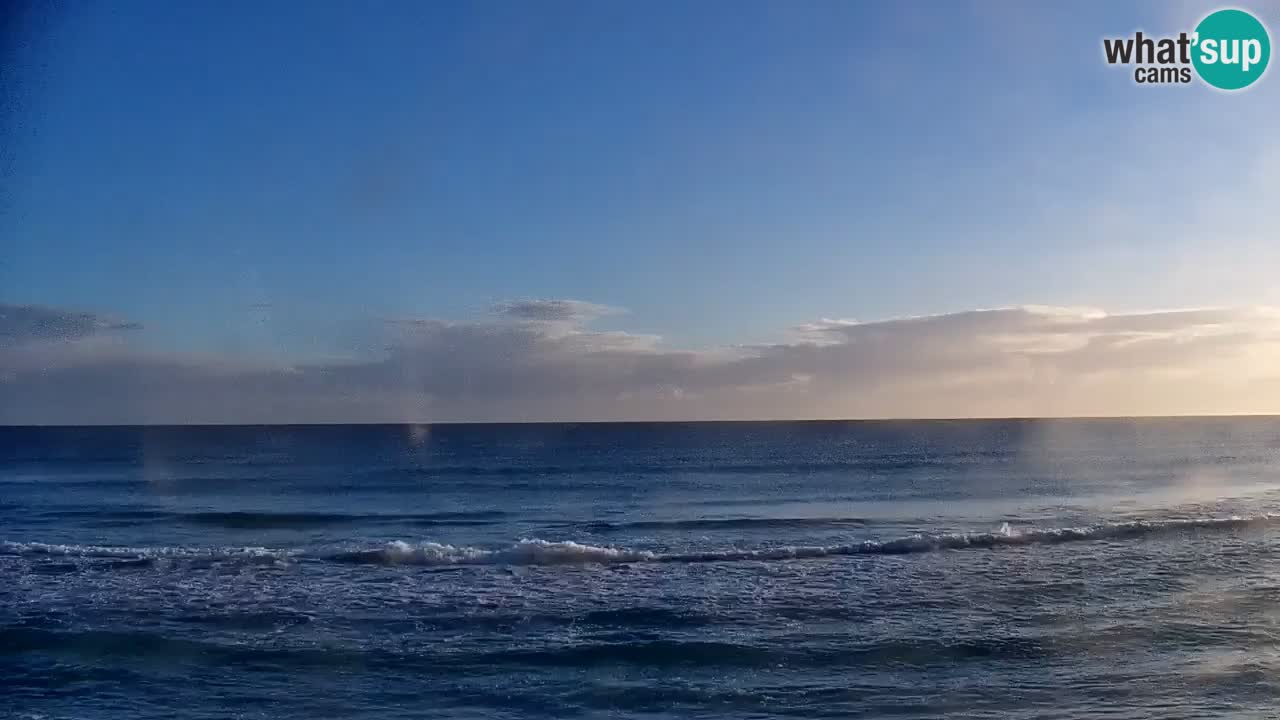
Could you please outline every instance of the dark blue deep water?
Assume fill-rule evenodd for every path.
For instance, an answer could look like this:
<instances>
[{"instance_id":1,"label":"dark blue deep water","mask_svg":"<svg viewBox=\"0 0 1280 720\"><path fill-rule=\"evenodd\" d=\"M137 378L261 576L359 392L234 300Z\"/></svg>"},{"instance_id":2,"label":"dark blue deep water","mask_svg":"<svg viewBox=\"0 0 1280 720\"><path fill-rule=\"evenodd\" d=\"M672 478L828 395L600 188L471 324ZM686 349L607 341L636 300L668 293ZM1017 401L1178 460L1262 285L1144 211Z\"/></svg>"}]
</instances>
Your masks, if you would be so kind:
<instances>
[{"instance_id":1,"label":"dark blue deep water","mask_svg":"<svg viewBox=\"0 0 1280 720\"><path fill-rule=\"evenodd\" d=\"M1157 718L1274 717L1280 714L1280 533L1280 421L1273 419L139 428L0 428L0 715L31 718L816 718Z\"/></svg>"}]
</instances>

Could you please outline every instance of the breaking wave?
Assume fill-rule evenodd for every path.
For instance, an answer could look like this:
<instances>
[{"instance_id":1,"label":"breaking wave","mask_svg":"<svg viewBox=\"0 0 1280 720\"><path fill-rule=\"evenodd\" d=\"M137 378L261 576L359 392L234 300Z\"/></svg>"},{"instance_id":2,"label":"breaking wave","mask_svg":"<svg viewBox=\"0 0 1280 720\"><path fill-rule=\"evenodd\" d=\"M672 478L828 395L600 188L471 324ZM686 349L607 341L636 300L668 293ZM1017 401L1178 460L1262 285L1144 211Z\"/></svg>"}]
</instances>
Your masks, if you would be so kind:
<instances>
[{"instance_id":1,"label":"breaking wave","mask_svg":"<svg viewBox=\"0 0 1280 720\"><path fill-rule=\"evenodd\" d=\"M488 549L469 546L458 546L429 542L415 545L400 541L393 541L382 547L342 552L331 556L335 561L354 563L433 565L526 565L601 564L658 561L666 556L649 551L588 545L570 541L554 542L538 539L525 539L506 548Z\"/></svg>"},{"instance_id":2,"label":"breaking wave","mask_svg":"<svg viewBox=\"0 0 1280 720\"><path fill-rule=\"evenodd\" d=\"M246 547L198 548L175 546L142 547L108 546L2 541L0 545L0 556L74 558L113 560L144 560L149 561L166 559L179 560L240 560L252 562L277 562L287 560L300 554L296 551L270 549L261 547Z\"/></svg>"},{"instance_id":3,"label":"breaking wave","mask_svg":"<svg viewBox=\"0 0 1280 720\"><path fill-rule=\"evenodd\" d=\"M415 545L397 540L381 547L339 553L330 557L338 562L360 563L429 565L530 565L768 561L868 555L903 555L949 550L976 549L1104 540L1130 539L1175 532L1229 530L1269 524L1280 516L1262 516L1140 521L1073 528L1015 529L1006 524L997 532L917 535L889 540L868 540L848 544L774 547L754 549L727 549L670 553L584 544L571 541L554 542L540 539L526 539L505 548L493 549L428 542Z\"/></svg>"},{"instance_id":4,"label":"breaking wave","mask_svg":"<svg viewBox=\"0 0 1280 720\"><path fill-rule=\"evenodd\" d=\"M1280 518L1280 514L1244 517L1198 518L1137 521L1070 528L1017 529L1005 524L997 532L975 533L921 534L887 540L866 540L847 544L769 547L753 549L710 549L705 551L667 552L527 538L503 548L489 548L428 542L413 544L397 540L378 547L325 552L255 548L199 548L167 547L143 548L51 544L31 542L0 541L0 555L147 560L174 559L243 560L253 562L315 561L356 564L439 566L477 566L482 565L533 566L645 563L681 563L792 560L847 556L908 555L948 550L987 549L1014 546L1047 545L1076 542L1137 539L1174 533L1228 531L1269 525Z\"/></svg>"}]
</instances>

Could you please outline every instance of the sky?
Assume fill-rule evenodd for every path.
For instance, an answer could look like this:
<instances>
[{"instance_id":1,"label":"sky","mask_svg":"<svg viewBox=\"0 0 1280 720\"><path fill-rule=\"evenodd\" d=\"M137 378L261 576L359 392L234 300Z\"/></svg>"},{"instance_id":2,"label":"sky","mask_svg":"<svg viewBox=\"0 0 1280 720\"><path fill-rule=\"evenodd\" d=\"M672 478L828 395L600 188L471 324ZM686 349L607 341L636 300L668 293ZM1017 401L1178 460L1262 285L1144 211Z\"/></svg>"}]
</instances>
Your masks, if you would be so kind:
<instances>
[{"instance_id":1,"label":"sky","mask_svg":"<svg viewBox=\"0 0 1280 720\"><path fill-rule=\"evenodd\" d=\"M1280 92L1274 69L1247 90L1227 94L1202 85L1136 86L1130 70L1103 62L1102 38L1188 31L1217 4L1190 2L708 2L258 3L49 3L10 8L3 27L3 186L0 190L0 423L399 422L1280 413L1279 142L1273 131ZM1237 3L1273 29L1280 27L1280 2Z\"/></svg>"}]
</instances>

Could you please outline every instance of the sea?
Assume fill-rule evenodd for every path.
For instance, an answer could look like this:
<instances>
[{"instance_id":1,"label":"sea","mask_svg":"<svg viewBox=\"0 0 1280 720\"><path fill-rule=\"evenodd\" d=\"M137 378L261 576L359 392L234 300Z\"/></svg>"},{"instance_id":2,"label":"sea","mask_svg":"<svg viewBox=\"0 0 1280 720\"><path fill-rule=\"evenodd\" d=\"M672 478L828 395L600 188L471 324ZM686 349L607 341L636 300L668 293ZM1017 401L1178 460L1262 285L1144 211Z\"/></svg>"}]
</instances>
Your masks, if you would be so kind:
<instances>
[{"instance_id":1,"label":"sea","mask_svg":"<svg viewBox=\"0 0 1280 720\"><path fill-rule=\"evenodd\" d=\"M1280 418L1169 418L1137 419L579 424L0 428L0 717L53 718L484 718L1280 718Z\"/></svg>"}]
</instances>

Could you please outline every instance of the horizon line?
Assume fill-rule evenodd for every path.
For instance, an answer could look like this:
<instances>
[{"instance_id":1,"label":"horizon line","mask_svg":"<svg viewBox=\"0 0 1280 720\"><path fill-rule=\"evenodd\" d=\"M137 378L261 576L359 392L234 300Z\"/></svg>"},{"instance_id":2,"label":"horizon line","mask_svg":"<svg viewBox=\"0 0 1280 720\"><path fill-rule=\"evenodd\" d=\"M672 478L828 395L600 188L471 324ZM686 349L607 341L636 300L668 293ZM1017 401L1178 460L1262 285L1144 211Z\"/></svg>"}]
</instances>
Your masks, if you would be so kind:
<instances>
[{"instance_id":1,"label":"horizon line","mask_svg":"<svg viewBox=\"0 0 1280 720\"><path fill-rule=\"evenodd\" d=\"M1135 420L1240 419L1280 418L1280 412L1272 413L1168 414L1136 415L986 416L955 417L935 416L901 417L887 416L881 417L776 419L699 419L677 420L524 420L502 421L385 421L323 422L278 422L140 423L88 423L84 424L52 423L18 424L0 423L0 430L19 429L155 428L292 428L327 427L493 426L580 425L636 425L812 423L965 422Z\"/></svg>"}]
</instances>

